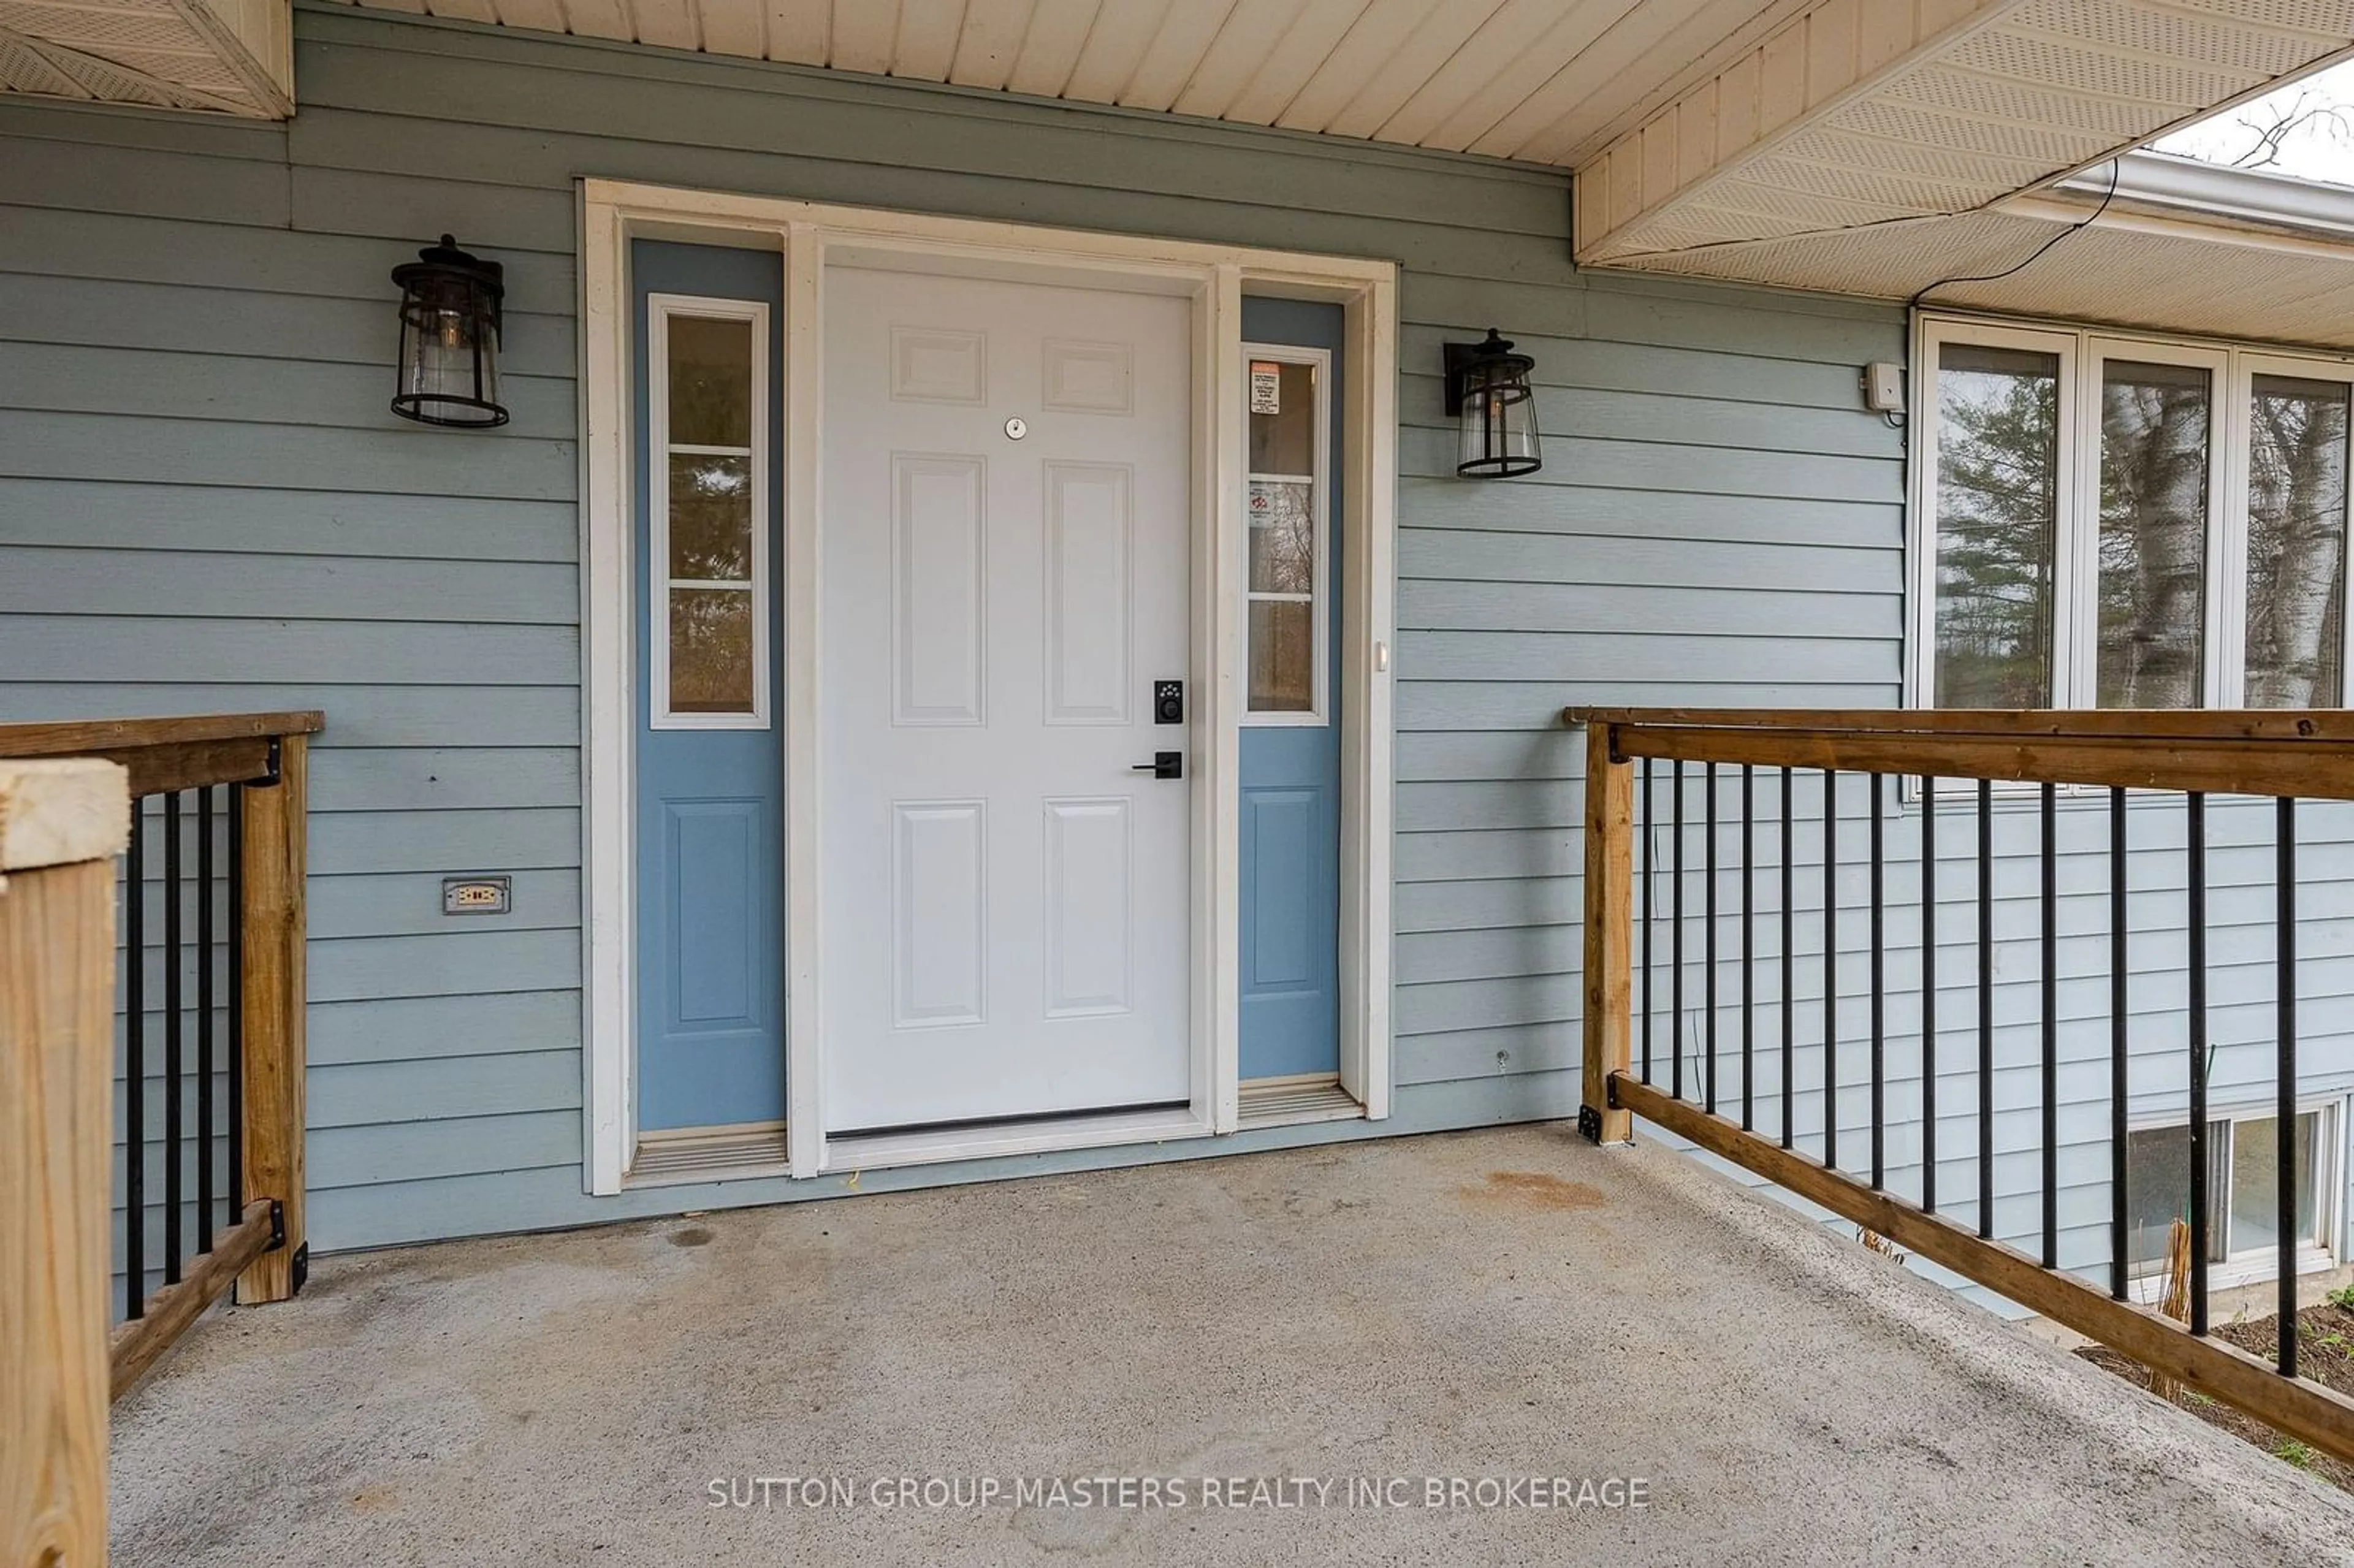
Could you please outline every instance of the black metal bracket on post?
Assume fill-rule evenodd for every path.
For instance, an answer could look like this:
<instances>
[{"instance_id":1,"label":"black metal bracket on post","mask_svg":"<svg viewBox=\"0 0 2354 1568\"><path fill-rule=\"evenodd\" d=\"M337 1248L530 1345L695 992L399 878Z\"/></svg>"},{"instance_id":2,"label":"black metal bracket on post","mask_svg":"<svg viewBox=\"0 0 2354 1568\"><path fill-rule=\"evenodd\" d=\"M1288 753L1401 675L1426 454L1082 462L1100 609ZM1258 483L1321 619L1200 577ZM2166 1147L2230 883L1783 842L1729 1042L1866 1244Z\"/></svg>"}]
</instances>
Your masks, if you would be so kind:
<instances>
[{"instance_id":1,"label":"black metal bracket on post","mask_svg":"<svg viewBox=\"0 0 2354 1568\"><path fill-rule=\"evenodd\" d=\"M1588 1142L1599 1146L1602 1141L1602 1112L1592 1106L1581 1106L1578 1112L1577 1124L1579 1135Z\"/></svg>"},{"instance_id":2,"label":"black metal bracket on post","mask_svg":"<svg viewBox=\"0 0 2354 1568\"><path fill-rule=\"evenodd\" d=\"M292 1255L291 1271L292 1294L299 1295L307 1281L309 1255L309 1246L307 1241L295 1248ZM287 1243L282 1201L272 1199L270 1202L270 1240L266 1251L282 1250Z\"/></svg>"},{"instance_id":3,"label":"black metal bracket on post","mask_svg":"<svg viewBox=\"0 0 2354 1568\"><path fill-rule=\"evenodd\" d=\"M279 785L282 779L282 736L272 736L268 740L266 772L260 778L247 782L249 787L267 787Z\"/></svg>"}]
</instances>

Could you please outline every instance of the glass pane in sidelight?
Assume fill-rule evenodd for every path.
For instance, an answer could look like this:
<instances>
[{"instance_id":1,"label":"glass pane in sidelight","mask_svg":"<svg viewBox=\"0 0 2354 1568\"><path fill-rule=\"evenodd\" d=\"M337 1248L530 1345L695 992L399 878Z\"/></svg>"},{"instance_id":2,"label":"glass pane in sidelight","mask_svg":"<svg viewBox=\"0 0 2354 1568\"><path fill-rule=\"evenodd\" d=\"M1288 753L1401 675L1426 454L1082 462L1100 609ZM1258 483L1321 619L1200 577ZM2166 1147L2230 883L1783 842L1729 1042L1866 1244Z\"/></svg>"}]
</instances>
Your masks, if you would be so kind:
<instances>
[{"instance_id":1,"label":"glass pane in sidelight","mask_svg":"<svg viewBox=\"0 0 2354 1568\"><path fill-rule=\"evenodd\" d=\"M2250 424L2244 702L2251 707L2335 706L2341 703L2345 606L2348 460L2348 387L2344 384L2258 375L2253 378Z\"/></svg>"},{"instance_id":2,"label":"glass pane in sidelight","mask_svg":"<svg viewBox=\"0 0 2354 1568\"><path fill-rule=\"evenodd\" d=\"M748 321L681 315L668 317L669 442L675 445L748 447L751 444L752 402L753 323Z\"/></svg>"},{"instance_id":3,"label":"glass pane in sidelight","mask_svg":"<svg viewBox=\"0 0 2354 1568\"><path fill-rule=\"evenodd\" d=\"M2112 360L2103 367L2101 438L2097 706L2180 709L2200 706L2203 698L2205 580L2210 483L2211 373L2200 367Z\"/></svg>"},{"instance_id":4,"label":"glass pane in sidelight","mask_svg":"<svg viewBox=\"0 0 2354 1568\"><path fill-rule=\"evenodd\" d=\"M749 458L673 453L669 456L669 574L673 578L749 582L752 566L753 489Z\"/></svg>"},{"instance_id":5,"label":"glass pane in sidelight","mask_svg":"<svg viewBox=\"0 0 2354 1568\"><path fill-rule=\"evenodd\" d=\"M2052 704L2058 475L2059 359L2056 355L1948 343L1941 346L1937 382L1935 705L1943 707L2041 708Z\"/></svg>"},{"instance_id":6,"label":"glass pane in sidelight","mask_svg":"<svg viewBox=\"0 0 2354 1568\"><path fill-rule=\"evenodd\" d=\"M672 712L685 714L748 714L754 711L755 641L753 617L754 595L748 589L672 589L670 596L670 693Z\"/></svg>"},{"instance_id":7,"label":"glass pane in sidelight","mask_svg":"<svg viewBox=\"0 0 2354 1568\"><path fill-rule=\"evenodd\" d=\"M2278 1243L2277 1211L2279 1150L2277 1118L2237 1120L2232 1126L2230 1203L2231 1222L2230 1250L2236 1254L2272 1250ZM2296 1118L2294 1150L2296 1181L2296 1241L2301 1245L2317 1241L2317 1219L2316 1155L2318 1113L2306 1113Z\"/></svg>"},{"instance_id":8,"label":"glass pane in sidelight","mask_svg":"<svg viewBox=\"0 0 2354 1568\"><path fill-rule=\"evenodd\" d=\"M1313 606L1308 601L1252 600L1248 608L1248 708L1255 713L1302 713L1314 711Z\"/></svg>"},{"instance_id":9,"label":"glass pane in sidelight","mask_svg":"<svg viewBox=\"0 0 2354 1568\"><path fill-rule=\"evenodd\" d=\"M1249 590L1255 593L1312 594L1318 590L1315 575L1316 522L1312 510L1313 488L1309 482L1254 478L1250 482L1248 514Z\"/></svg>"},{"instance_id":10,"label":"glass pane in sidelight","mask_svg":"<svg viewBox=\"0 0 2354 1568\"><path fill-rule=\"evenodd\" d=\"M1315 471L1317 430L1316 366L1255 359L1250 361L1249 471L1308 477Z\"/></svg>"}]
</instances>

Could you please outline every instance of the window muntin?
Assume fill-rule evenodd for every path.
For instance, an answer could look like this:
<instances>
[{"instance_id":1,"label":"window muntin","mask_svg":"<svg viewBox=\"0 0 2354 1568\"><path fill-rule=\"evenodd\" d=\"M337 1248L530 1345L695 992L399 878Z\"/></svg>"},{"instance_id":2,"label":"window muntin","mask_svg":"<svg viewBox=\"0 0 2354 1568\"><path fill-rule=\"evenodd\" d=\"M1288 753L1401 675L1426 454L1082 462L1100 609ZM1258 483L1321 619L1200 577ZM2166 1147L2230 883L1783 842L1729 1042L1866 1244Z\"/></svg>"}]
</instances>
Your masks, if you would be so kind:
<instances>
[{"instance_id":1,"label":"window muntin","mask_svg":"<svg viewBox=\"0 0 2354 1568\"><path fill-rule=\"evenodd\" d=\"M1937 706L2327 706L2342 703L2352 624L2346 606L2352 362L2303 355L1925 314L1919 359L1932 381L1917 401L1920 592L1913 691ZM2022 606L2048 595L2047 630L2023 625ZM2056 398L2027 366L2056 361ZM2054 407L2058 429L2047 437L2026 414ZM2038 522L2052 517L2051 564L2045 567Z\"/></svg>"},{"instance_id":2,"label":"window muntin","mask_svg":"<svg viewBox=\"0 0 2354 1568\"><path fill-rule=\"evenodd\" d=\"M2236 1278L2262 1277L2273 1274L2277 1258L2278 1119L2273 1115L2215 1118L2208 1123L2209 1261L2230 1266ZM2174 1124L2136 1129L2127 1134L2127 1226L2130 1271L2136 1279L2154 1279L2164 1275L2171 1225L2189 1215L2190 1141L2189 1127ZM2317 1257L2334 1253L2335 1108L2320 1106L2299 1112L2294 1127L2298 1251Z\"/></svg>"},{"instance_id":3,"label":"window muntin","mask_svg":"<svg viewBox=\"0 0 2354 1568\"><path fill-rule=\"evenodd\" d=\"M648 424L650 723L656 728L764 728L769 722L769 517L768 456L768 308L759 302L655 294L648 302Z\"/></svg>"},{"instance_id":4,"label":"window muntin","mask_svg":"<svg viewBox=\"0 0 2354 1568\"><path fill-rule=\"evenodd\" d=\"M1319 725L1326 722L1330 630L1329 354L1321 350L1249 344L1245 352L1249 375L1246 576L1246 724Z\"/></svg>"}]
</instances>

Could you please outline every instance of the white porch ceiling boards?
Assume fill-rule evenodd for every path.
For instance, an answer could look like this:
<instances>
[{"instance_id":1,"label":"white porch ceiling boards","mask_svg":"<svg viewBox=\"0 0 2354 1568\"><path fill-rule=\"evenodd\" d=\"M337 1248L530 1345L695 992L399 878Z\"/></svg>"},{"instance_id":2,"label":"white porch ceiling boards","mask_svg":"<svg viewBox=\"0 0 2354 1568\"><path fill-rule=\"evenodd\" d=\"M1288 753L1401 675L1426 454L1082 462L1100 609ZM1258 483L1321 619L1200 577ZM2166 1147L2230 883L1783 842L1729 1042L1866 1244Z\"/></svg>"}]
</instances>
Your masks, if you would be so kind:
<instances>
[{"instance_id":1,"label":"white porch ceiling boards","mask_svg":"<svg viewBox=\"0 0 2354 1568\"><path fill-rule=\"evenodd\" d=\"M364 0L378 8L843 70L1571 166L1799 12L1806 0Z\"/></svg>"},{"instance_id":2,"label":"white porch ceiling boards","mask_svg":"<svg viewBox=\"0 0 2354 1568\"><path fill-rule=\"evenodd\" d=\"M0 91L222 112L255 118L281 118L292 110L292 28L288 0L0 0Z\"/></svg>"},{"instance_id":3,"label":"white porch ceiling boards","mask_svg":"<svg viewBox=\"0 0 2354 1568\"><path fill-rule=\"evenodd\" d=\"M1578 261L1635 267L1698 249L1968 212L2081 167L2354 48L2354 0L343 0L458 19L1489 156L1575 169Z\"/></svg>"}]
</instances>

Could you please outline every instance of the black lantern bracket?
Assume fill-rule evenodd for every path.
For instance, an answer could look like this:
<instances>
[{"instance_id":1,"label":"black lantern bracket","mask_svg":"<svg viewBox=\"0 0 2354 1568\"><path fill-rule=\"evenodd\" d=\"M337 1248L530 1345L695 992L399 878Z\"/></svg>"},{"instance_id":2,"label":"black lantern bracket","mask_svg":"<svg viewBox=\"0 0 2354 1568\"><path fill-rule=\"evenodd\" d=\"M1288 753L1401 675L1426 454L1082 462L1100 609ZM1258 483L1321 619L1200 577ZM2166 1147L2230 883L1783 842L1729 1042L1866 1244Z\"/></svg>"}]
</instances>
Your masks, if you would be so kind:
<instances>
[{"instance_id":1,"label":"black lantern bracket","mask_svg":"<svg viewBox=\"0 0 2354 1568\"><path fill-rule=\"evenodd\" d=\"M393 282L408 295L420 283L451 279L470 286L488 308L492 327L504 341L504 266L499 262L485 260L459 247L452 233L443 233L437 243L419 249L419 260L396 266L391 274Z\"/></svg>"},{"instance_id":2,"label":"black lantern bracket","mask_svg":"<svg viewBox=\"0 0 2354 1568\"><path fill-rule=\"evenodd\" d=\"M1532 356L1515 354L1512 341L1501 338L1497 328L1490 327L1483 341L1476 343L1451 342L1444 343L1445 412L1450 418L1461 416L1469 374L1474 366L1500 361L1517 361L1523 376L1535 366Z\"/></svg>"}]
</instances>

